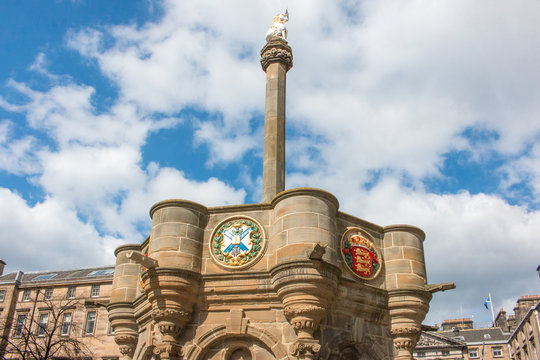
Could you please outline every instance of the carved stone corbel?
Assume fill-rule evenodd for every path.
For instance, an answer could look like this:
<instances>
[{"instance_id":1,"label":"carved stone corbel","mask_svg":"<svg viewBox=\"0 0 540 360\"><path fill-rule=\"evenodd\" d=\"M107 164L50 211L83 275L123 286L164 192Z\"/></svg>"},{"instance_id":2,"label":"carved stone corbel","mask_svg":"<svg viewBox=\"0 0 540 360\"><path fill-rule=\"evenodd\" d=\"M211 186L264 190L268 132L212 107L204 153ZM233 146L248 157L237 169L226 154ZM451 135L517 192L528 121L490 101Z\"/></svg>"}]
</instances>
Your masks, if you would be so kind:
<instances>
[{"instance_id":1,"label":"carved stone corbel","mask_svg":"<svg viewBox=\"0 0 540 360\"><path fill-rule=\"evenodd\" d=\"M395 328L390 331L393 339L394 346L398 353L398 355L405 352L407 355L413 351L419 338L421 333L421 329L414 327L406 327L402 328Z\"/></svg>"},{"instance_id":2,"label":"carved stone corbel","mask_svg":"<svg viewBox=\"0 0 540 360\"><path fill-rule=\"evenodd\" d=\"M166 360L179 359L181 356L181 350L182 350L181 346L176 343L161 343L163 344L156 345L153 350L153 353L161 359L168 359Z\"/></svg>"},{"instance_id":3,"label":"carved stone corbel","mask_svg":"<svg viewBox=\"0 0 540 360\"><path fill-rule=\"evenodd\" d=\"M178 359L182 349L177 340L181 334L184 327L190 321L194 303L198 294L199 280L199 275L187 270L165 268L149 269L143 276L144 289L152 306L152 310L151 314L153 321L161 336L158 336L157 343L153 350L154 354L159 356L161 360Z\"/></svg>"},{"instance_id":4,"label":"carved stone corbel","mask_svg":"<svg viewBox=\"0 0 540 360\"><path fill-rule=\"evenodd\" d=\"M421 332L421 324L429 308L429 302L431 295L429 292L420 290L394 290L389 292L389 300L388 304L390 313L391 323L390 333L392 337L395 351L395 359L406 360L413 360L413 351L420 336Z\"/></svg>"},{"instance_id":5,"label":"carved stone corbel","mask_svg":"<svg viewBox=\"0 0 540 360\"><path fill-rule=\"evenodd\" d=\"M273 284L283 304L285 316L296 332L297 340L292 346L290 353L298 359L316 359L321 348L319 341L314 338L314 334L319 327L320 323L326 316L327 311L336 295L339 273L339 269L321 261L303 261L299 260L288 263L278 265L271 271Z\"/></svg>"},{"instance_id":6,"label":"carved stone corbel","mask_svg":"<svg viewBox=\"0 0 540 360\"><path fill-rule=\"evenodd\" d=\"M121 359L124 360L132 359L138 340L136 335L116 334L114 338L115 342L119 346L119 350L121 355Z\"/></svg>"}]
</instances>

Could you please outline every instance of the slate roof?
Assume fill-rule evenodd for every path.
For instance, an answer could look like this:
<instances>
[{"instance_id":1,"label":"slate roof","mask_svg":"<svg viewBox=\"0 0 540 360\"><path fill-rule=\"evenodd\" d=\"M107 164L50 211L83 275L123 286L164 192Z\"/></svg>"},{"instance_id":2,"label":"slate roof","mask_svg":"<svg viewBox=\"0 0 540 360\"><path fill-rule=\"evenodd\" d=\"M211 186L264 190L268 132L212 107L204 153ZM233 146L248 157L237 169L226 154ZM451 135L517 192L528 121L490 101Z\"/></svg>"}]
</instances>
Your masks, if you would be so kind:
<instances>
[{"instance_id":1,"label":"slate roof","mask_svg":"<svg viewBox=\"0 0 540 360\"><path fill-rule=\"evenodd\" d=\"M21 272L15 272L0 276L0 283L12 283L18 278L23 286L28 285L48 283L83 281L87 281L112 280L114 270L114 266L107 266L103 267L99 267L79 269L50 271L30 272L25 273ZM52 275L56 274L49 278L43 275ZM92 275L92 273L98 271L97 275ZM106 271L99 271L101 270L108 270Z\"/></svg>"},{"instance_id":2,"label":"slate roof","mask_svg":"<svg viewBox=\"0 0 540 360\"><path fill-rule=\"evenodd\" d=\"M492 328L468 329L462 329L456 333L450 330L448 331L440 331L436 333L451 339L455 339L459 340L464 341L468 344L475 343L494 343L507 342L511 335L510 333L504 333L501 328L497 327ZM489 339L485 339L484 335L489 335Z\"/></svg>"}]
</instances>

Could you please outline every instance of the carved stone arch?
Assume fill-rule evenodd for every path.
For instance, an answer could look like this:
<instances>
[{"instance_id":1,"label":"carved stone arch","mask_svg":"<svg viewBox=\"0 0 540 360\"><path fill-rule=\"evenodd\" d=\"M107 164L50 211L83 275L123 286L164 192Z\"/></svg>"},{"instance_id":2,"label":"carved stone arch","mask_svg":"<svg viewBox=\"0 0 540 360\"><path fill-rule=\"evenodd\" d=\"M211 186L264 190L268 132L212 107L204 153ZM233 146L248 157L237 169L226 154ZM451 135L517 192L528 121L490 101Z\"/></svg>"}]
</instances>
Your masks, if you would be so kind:
<instances>
[{"instance_id":1,"label":"carved stone arch","mask_svg":"<svg viewBox=\"0 0 540 360\"><path fill-rule=\"evenodd\" d=\"M192 345L185 347L184 360L204 360L204 356L211 348L214 344L226 341L230 341L238 347L231 347L237 349L243 346L247 348L249 343L260 343L264 345L267 351L271 353L277 359L287 359L289 358L285 347L274 335L264 330L255 327L248 323L244 330L240 332L235 332L227 331L226 325L219 325L212 328L204 333L195 340Z\"/></svg>"}]
</instances>

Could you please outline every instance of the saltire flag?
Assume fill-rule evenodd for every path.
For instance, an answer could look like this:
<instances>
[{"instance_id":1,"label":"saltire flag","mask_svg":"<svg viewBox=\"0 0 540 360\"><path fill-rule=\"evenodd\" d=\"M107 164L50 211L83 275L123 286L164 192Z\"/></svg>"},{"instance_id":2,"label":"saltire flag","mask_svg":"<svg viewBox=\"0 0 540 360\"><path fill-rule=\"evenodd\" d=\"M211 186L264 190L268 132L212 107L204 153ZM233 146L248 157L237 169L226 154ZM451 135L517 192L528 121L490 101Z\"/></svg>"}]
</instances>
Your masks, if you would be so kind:
<instances>
[{"instance_id":1,"label":"saltire flag","mask_svg":"<svg viewBox=\"0 0 540 360\"><path fill-rule=\"evenodd\" d=\"M490 309L488 307L488 304L491 304L491 299L490 294L485 301L484 304L484 305L486 309Z\"/></svg>"}]
</instances>

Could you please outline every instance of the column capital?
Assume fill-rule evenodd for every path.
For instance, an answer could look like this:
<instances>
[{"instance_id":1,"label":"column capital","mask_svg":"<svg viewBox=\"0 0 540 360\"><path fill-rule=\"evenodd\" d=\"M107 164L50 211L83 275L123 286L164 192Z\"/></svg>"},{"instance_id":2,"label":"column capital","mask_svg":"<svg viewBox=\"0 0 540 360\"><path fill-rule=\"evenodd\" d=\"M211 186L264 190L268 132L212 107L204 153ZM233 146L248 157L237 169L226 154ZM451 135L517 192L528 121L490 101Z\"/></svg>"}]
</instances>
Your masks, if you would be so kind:
<instances>
[{"instance_id":1,"label":"column capital","mask_svg":"<svg viewBox=\"0 0 540 360\"><path fill-rule=\"evenodd\" d=\"M288 45L287 41L281 38L277 37L273 37L267 43L261 51L261 60L260 60L263 70L266 72L267 67L272 63L277 62L282 63L285 67L286 71L290 70L293 65L293 60L292 49Z\"/></svg>"}]
</instances>

